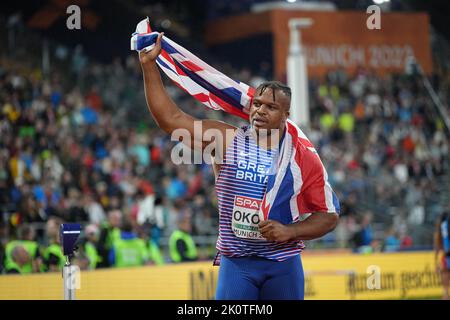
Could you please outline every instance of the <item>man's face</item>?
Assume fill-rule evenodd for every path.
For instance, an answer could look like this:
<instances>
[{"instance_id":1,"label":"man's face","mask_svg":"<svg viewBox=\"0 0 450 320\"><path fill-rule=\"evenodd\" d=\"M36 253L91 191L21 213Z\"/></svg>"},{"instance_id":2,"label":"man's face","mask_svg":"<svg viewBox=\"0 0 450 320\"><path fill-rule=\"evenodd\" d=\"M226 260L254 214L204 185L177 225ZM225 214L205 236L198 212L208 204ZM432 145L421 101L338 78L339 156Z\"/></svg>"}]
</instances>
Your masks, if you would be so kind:
<instances>
[{"instance_id":1,"label":"man's face","mask_svg":"<svg viewBox=\"0 0 450 320\"><path fill-rule=\"evenodd\" d=\"M94 232L89 232L91 233L87 233L86 236L87 239L92 242L97 242L98 240L98 234Z\"/></svg>"},{"instance_id":2,"label":"man's face","mask_svg":"<svg viewBox=\"0 0 450 320\"><path fill-rule=\"evenodd\" d=\"M289 97L280 90L275 90L275 95L272 88L267 88L261 93L260 89L256 92L250 110L250 122L258 134L262 128L263 130L267 130L267 135L270 135L270 129L278 129L283 130L287 119L289 115L289 107L290 101Z\"/></svg>"},{"instance_id":3,"label":"man's face","mask_svg":"<svg viewBox=\"0 0 450 320\"><path fill-rule=\"evenodd\" d=\"M122 215L120 211L119 210L115 210L111 212L110 211L109 218L109 222L112 227L116 227L119 228L121 224L122 219Z\"/></svg>"},{"instance_id":4,"label":"man's face","mask_svg":"<svg viewBox=\"0 0 450 320\"><path fill-rule=\"evenodd\" d=\"M179 227L182 231L184 231L188 233L191 233L192 231L192 226L191 219L190 217L186 217L180 222Z\"/></svg>"},{"instance_id":5,"label":"man's face","mask_svg":"<svg viewBox=\"0 0 450 320\"><path fill-rule=\"evenodd\" d=\"M23 248L21 248L17 255L16 260L17 260L16 263L20 266L22 266L26 264L30 261L30 256L28 252Z\"/></svg>"},{"instance_id":6,"label":"man's face","mask_svg":"<svg viewBox=\"0 0 450 320\"><path fill-rule=\"evenodd\" d=\"M53 220L48 220L46 226L46 231L48 236L50 237L54 237L58 232L58 227L57 223Z\"/></svg>"}]
</instances>

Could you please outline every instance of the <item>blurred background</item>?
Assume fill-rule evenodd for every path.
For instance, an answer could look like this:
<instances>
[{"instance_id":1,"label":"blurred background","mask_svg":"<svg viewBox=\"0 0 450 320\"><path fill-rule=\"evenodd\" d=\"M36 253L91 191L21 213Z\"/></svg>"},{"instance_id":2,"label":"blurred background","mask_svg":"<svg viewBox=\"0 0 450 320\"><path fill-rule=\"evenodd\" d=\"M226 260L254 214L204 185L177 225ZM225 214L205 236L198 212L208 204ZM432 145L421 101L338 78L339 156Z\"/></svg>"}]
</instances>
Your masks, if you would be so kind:
<instances>
[{"instance_id":1,"label":"blurred background","mask_svg":"<svg viewBox=\"0 0 450 320\"><path fill-rule=\"evenodd\" d=\"M20 273L57 271L65 261L60 251L57 227L64 222L81 222L85 229L75 260L82 270L152 264L163 265L192 260L209 261L215 256L218 227L218 213L213 171L207 164L175 166L169 158L174 142L156 126L146 107L141 70L136 53L130 51L130 37L138 22L148 15L153 30L160 31L230 77L253 86L271 78L287 82L286 60L289 49L288 17L312 17L315 23L301 32L308 67L309 123L302 128L316 147L328 172L329 180L341 202L341 218L338 227L324 238L306 242L306 251L339 252L369 255L383 252L432 251L435 225L440 214L449 208L450 185L449 138L450 30L448 26L449 5L446 1L393 0L297 1L217 0L149 1L32 0L0 2L0 259L0 272L7 273L12 263L18 264ZM174 101L187 112L199 118L214 118L238 125L245 122L224 113L207 110L163 76L166 87ZM66 8L73 3L81 8L81 30L68 30ZM368 30L366 8L377 3L381 11L381 30ZM195 250L172 239L178 229L190 235L195 243ZM123 263L119 253L124 243L140 250L138 255ZM21 244L26 250L23 258L14 244ZM416 57L415 64L407 64L409 56Z\"/></svg>"}]
</instances>

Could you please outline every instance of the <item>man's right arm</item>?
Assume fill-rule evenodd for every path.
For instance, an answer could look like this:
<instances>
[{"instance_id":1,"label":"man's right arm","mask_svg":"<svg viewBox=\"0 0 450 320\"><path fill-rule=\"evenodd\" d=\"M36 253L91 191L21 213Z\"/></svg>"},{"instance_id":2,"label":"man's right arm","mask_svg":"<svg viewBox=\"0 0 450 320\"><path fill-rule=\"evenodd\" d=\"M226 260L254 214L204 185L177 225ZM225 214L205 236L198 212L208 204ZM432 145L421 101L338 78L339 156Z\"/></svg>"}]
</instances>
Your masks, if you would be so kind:
<instances>
[{"instance_id":1,"label":"man's right arm","mask_svg":"<svg viewBox=\"0 0 450 320\"><path fill-rule=\"evenodd\" d=\"M216 129L220 131L224 138L227 129L236 129L235 127L220 121L210 120L198 120L182 111L173 101L168 94L165 89L161 79L160 73L156 64L156 59L161 51L161 42L162 34L160 34L157 39L155 46L151 51L147 52L141 51L139 54L144 79L145 93L147 105L149 110L159 127L170 135L175 129L186 129L190 134L191 138L192 148L201 144L202 149L206 147L212 141L203 141L203 133L209 129ZM202 125L201 137L196 137L194 129L196 121Z\"/></svg>"},{"instance_id":2,"label":"man's right arm","mask_svg":"<svg viewBox=\"0 0 450 320\"><path fill-rule=\"evenodd\" d=\"M155 61L149 61L151 62L141 63L143 72L145 93L148 108L153 117L160 128L167 133L171 134L175 130L188 124L194 121L195 119L182 111L178 107L169 96L164 87L162 82L158 68Z\"/></svg>"}]
</instances>

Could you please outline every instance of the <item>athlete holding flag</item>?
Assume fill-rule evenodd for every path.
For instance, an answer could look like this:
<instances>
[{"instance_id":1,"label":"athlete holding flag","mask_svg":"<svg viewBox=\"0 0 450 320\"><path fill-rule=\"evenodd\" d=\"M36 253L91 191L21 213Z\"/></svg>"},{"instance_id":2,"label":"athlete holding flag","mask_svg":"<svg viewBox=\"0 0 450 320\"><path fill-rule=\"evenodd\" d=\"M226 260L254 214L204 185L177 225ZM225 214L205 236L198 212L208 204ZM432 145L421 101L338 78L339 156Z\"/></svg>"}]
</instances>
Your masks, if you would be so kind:
<instances>
[{"instance_id":1,"label":"athlete holding flag","mask_svg":"<svg viewBox=\"0 0 450 320\"><path fill-rule=\"evenodd\" d=\"M216 178L216 190L218 199L220 224L217 245L220 268L216 295L216 299L243 299L250 300L263 299L304 299L304 277L300 254L304 246L302 241L321 237L334 229L338 221L339 202L327 181L327 174L316 152L298 141L296 128L288 120L291 97L290 88L276 81L265 82L256 89L249 110L250 125L238 128L223 122L214 120L199 120L183 112L172 100L164 88L156 62L160 53L163 34L159 34L152 50L140 50L139 56L143 73L145 92L148 108L159 127L170 135L179 128L190 132L190 141L182 141L193 149L204 151L212 145L213 167ZM215 129L214 139L206 133ZM200 127L202 134L197 134Z\"/></svg>"}]
</instances>

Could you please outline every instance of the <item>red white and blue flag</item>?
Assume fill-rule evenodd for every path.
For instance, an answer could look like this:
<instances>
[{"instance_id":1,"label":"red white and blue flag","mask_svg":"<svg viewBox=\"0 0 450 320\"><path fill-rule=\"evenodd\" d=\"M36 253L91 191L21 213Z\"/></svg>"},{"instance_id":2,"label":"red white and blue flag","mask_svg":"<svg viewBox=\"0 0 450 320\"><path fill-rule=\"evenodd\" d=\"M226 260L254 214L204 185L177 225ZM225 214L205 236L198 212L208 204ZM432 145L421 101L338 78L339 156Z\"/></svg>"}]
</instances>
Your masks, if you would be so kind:
<instances>
[{"instance_id":1,"label":"red white and blue flag","mask_svg":"<svg viewBox=\"0 0 450 320\"><path fill-rule=\"evenodd\" d=\"M286 125L287 131L280 149L277 174L269 176L267 190L262 202L260 210L261 219L287 220L285 215L290 215L289 220L294 221L305 218L309 213L318 212L334 212L339 213L339 202L328 181L327 173L313 145L302 131L293 121L288 120ZM233 80L206 63L184 48L164 35L161 42L162 50L156 61L163 72L181 88L209 108L216 110L221 110L249 121L249 112L255 89L242 82ZM154 46L159 33L151 31L148 18L143 20L137 25L136 32L131 35L131 49L139 51L144 50L151 50Z\"/></svg>"}]
</instances>

